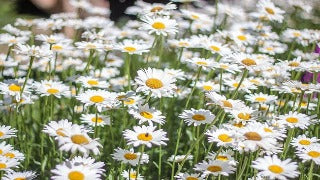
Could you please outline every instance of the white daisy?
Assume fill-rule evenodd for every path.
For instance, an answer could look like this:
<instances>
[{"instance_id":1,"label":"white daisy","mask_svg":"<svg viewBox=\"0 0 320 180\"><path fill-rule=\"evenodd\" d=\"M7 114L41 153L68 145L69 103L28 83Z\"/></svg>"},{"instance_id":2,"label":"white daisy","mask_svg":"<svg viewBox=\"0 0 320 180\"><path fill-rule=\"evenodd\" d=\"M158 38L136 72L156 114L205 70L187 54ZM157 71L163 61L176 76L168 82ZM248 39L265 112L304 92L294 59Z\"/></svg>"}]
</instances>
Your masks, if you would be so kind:
<instances>
[{"instance_id":1,"label":"white daisy","mask_svg":"<svg viewBox=\"0 0 320 180\"><path fill-rule=\"evenodd\" d=\"M196 164L194 169L197 171L201 171L203 174L203 176L207 176L212 174L214 176L222 175L224 176L228 176L231 174L233 174L236 169L236 168L226 162L218 160L210 160L208 161L203 161L200 163Z\"/></svg>"},{"instance_id":2,"label":"white daisy","mask_svg":"<svg viewBox=\"0 0 320 180\"><path fill-rule=\"evenodd\" d=\"M117 148L114 154L112 154L113 158L114 159L123 163L128 163L133 166L136 166L139 162L140 157L141 153L139 152L134 152L133 148L129 149L131 150L120 149L122 148ZM140 164L148 163L149 161L149 156L147 154L143 153L142 158L141 156Z\"/></svg>"},{"instance_id":3,"label":"white daisy","mask_svg":"<svg viewBox=\"0 0 320 180\"><path fill-rule=\"evenodd\" d=\"M96 114L82 114L80 118L82 122L87 124L91 126L101 126L110 125L110 118L107 116L98 114L98 117L96 117Z\"/></svg>"},{"instance_id":4,"label":"white daisy","mask_svg":"<svg viewBox=\"0 0 320 180\"><path fill-rule=\"evenodd\" d=\"M149 34L156 33L154 34L166 36L169 34L175 34L178 32L177 28L177 24L176 20L172 19L171 20L168 16L158 17L150 17L146 16L141 19L144 23L145 22L141 28L141 29L150 31L149 32Z\"/></svg>"},{"instance_id":5,"label":"white daisy","mask_svg":"<svg viewBox=\"0 0 320 180\"><path fill-rule=\"evenodd\" d=\"M8 126L2 125L0 127L0 139L5 139L13 137L16 137L16 134L17 130L13 128L10 127L12 126Z\"/></svg>"},{"instance_id":6,"label":"white daisy","mask_svg":"<svg viewBox=\"0 0 320 180\"><path fill-rule=\"evenodd\" d=\"M166 145L165 141L169 140L166 137L166 131L165 133L162 129L156 130L155 131L156 127L154 126L145 126L143 125L142 127L136 126L133 127L133 131L128 129L123 132L124 137L127 141L128 139L128 145L132 145L131 144L136 147L140 145L147 145L145 146L150 147L153 145L151 144L158 145Z\"/></svg>"},{"instance_id":7,"label":"white daisy","mask_svg":"<svg viewBox=\"0 0 320 180\"><path fill-rule=\"evenodd\" d=\"M188 125L189 126L193 124L195 126L197 126L203 124L209 124L215 119L215 115L210 112L209 110L201 109L197 110L192 108L191 110L184 110L182 114L179 115L180 118L184 119L184 120Z\"/></svg>"},{"instance_id":8,"label":"white daisy","mask_svg":"<svg viewBox=\"0 0 320 180\"><path fill-rule=\"evenodd\" d=\"M148 104L143 105L139 104L137 108L133 108L129 110L129 114L133 115L134 117L135 118L139 120L139 124L143 124L144 122L148 122L148 123L151 127L153 124L153 122L161 124L165 124L164 123L165 116L162 116L162 113L154 108L150 108Z\"/></svg>"},{"instance_id":9,"label":"white daisy","mask_svg":"<svg viewBox=\"0 0 320 180\"><path fill-rule=\"evenodd\" d=\"M27 171L17 172L13 171L10 171L6 172L6 173L2 179L3 180L30 180L35 179L37 175L36 176L36 172L32 171Z\"/></svg>"}]
</instances>

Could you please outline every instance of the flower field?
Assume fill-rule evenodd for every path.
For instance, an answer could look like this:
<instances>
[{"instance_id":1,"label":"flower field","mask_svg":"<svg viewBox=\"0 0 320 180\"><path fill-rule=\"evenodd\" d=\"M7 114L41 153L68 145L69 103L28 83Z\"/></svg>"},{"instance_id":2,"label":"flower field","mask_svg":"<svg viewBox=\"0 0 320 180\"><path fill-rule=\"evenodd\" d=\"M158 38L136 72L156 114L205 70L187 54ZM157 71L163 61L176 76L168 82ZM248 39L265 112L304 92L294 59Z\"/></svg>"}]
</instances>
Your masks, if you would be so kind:
<instances>
[{"instance_id":1,"label":"flower field","mask_svg":"<svg viewBox=\"0 0 320 180\"><path fill-rule=\"evenodd\" d=\"M115 23L109 19L109 13L106 9L93 6L86 0L70 0L77 12L52 14L50 18L18 19L3 27L0 36L0 179L7 180L29 180L33 179L72 180L127 179L133 180L152 179L204 180L223 179L241 180L296 179L305 180L320 179L320 143L319 139L320 99L320 6L319 0L284 0L274 1L268 0L216 1L212 3L205 1L179 0L166 4L150 4L139 0L125 11L128 15L136 15L138 19Z\"/></svg>"}]
</instances>

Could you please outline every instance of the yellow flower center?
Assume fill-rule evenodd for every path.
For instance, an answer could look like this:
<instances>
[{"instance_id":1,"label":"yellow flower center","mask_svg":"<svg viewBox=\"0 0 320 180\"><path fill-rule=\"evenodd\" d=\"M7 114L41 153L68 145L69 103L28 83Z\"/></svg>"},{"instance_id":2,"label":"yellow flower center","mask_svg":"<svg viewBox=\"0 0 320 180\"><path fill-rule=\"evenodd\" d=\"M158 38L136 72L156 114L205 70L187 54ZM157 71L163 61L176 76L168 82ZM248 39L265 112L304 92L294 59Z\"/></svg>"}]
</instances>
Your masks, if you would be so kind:
<instances>
[{"instance_id":1,"label":"yellow flower center","mask_svg":"<svg viewBox=\"0 0 320 180\"><path fill-rule=\"evenodd\" d=\"M189 43L185 42L179 42L178 45L181 46L189 46Z\"/></svg>"},{"instance_id":2,"label":"yellow flower center","mask_svg":"<svg viewBox=\"0 0 320 180\"><path fill-rule=\"evenodd\" d=\"M9 90L11 91L18 92L16 91L21 91L21 87L17 85L13 84L12 83L9 87Z\"/></svg>"},{"instance_id":3,"label":"yellow flower center","mask_svg":"<svg viewBox=\"0 0 320 180\"><path fill-rule=\"evenodd\" d=\"M7 152L9 153L4 154L4 156L5 156L12 159L13 157L14 159L15 155L14 153Z\"/></svg>"},{"instance_id":4,"label":"yellow flower center","mask_svg":"<svg viewBox=\"0 0 320 180\"><path fill-rule=\"evenodd\" d=\"M301 140L300 139L299 144L304 145L310 145L312 143L308 140Z\"/></svg>"},{"instance_id":5,"label":"yellow flower center","mask_svg":"<svg viewBox=\"0 0 320 180\"><path fill-rule=\"evenodd\" d=\"M248 40L247 39L247 37L243 35L238 35L237 38L242 41Z\"/></svg>"},{"instance_id":6,"label":"yellow flower center","mask_svg":"<svg viewBox=\"0 0 320 180\"><path fill-rule=\"evenodd\" d=\"M126 153L125 155L124 153L124 158L128 160L132 160L137 159L137 155L134 153Z\"/></svg>"},{"instance_id":7,"label":"yellow flower center","mask_svg":"<svg viewBox=\"0 0 320 180\"><path fill-rule=\"evenodd\" d=\"M309 154L308 155L312 157L312 158L316 158L320 157L320 152L316 151L311 151L307 153Z\"/></svg>"},{"instance_id":8,"label":"yellow flower center","mask_svg":"<svg viewBox=\"0 0 320 180\"><path fill-rule=\"evenodd\" d=\"M233 108L232 103L230 103L230 102L226 100L222 100L223 106L225 107L232 108L232 106Z\"/></svg>"},{"instance_id":9,"label":"yellow flower center","mask_svg":"<svg viewBox=\"0 0 320 180\"><path fill-rule=\"evenodd\" d=\"M5 163L0 163L0 169L5 169L7 166Z\"/></svg>"},{"instance_id":10,"label":"yellow flower center","mask_svg":"<svg viewBox=\"0 0 320 180\"><path fill-rule=\"evenodd\" d=\"M130 172L130 179L137 179L137 173L135 172Z\"/></svg>"},{"instance_id":11,"label":"yellow flower center","mask_svg":"<svg viewBox=\"0 0 320 180\"><path fill-rule=\"evenodd\" d=\"M210 91L214 88L213 87L208 85L204 85L203 88L205 91Z\"/></svg>"},{"instance_id":12,"label":"yellow flower center","mask_svg":"<svg viewBox=\"0 0 320 180\"><path fill-rule=\"evenodd\" d=\"M273 51L275 49L272 47L267 47L266 50L269 51Z\"/></svg>"},{"instance_id":13,"label":"yellow flower center","mask_svg":"<svg viewBox=\"0 0 320 180\"><path fill-rule=\"evenodd\" d=\"M128 46L123 49L129 52L135 52L137 49L136 48L131 46Z\"/></svg>"},{"instance_id":14,"label":"yellow flower center","mask_svg":"<svg viewBox=\"0 0 320 180\"><path fill-rule=\"evenodd\" d=\"M218 137L218 139L222 141L223 142L231 142L232 140L232 139L229 135L225 134L220 134Z\"/></svg>"},{"instance_id":15,"label":"yellow flower center","mask_svg":"<svg viewBox=\"0 0 320 180\"><path fill-rule=\"evenodd\" d=\"M154 12L158 12L162 10L163 10L163 8L159 6L157 6L153 8L149 11Z\"/></svg>"},{"instance_id":16,"label":"yellow flower center","mask_svg":"<svg viewBox=\"0 0 320 180\"><path fill-rule=\"evenodd\" d=\"M221 63L220 68L225 69L227 69L229 66L222 64Z\"/></svg>"},{"instance_id":17,"label":"yellow flower center","mask_svg":"<svg viewBox=\"0 0 320 180\"><path fill-rule=\"evenodd\" d=\"M236 82L232 84L234 88L236 88L240 85L238 84L240 83ZM244 87L243 83L242 85L241 83L240 87Z\"/></svg>"},{"instance_id":18,"label":"yellow flower center","mask_svg":"<svg viewBox=\"0 0 320 180\"><path fill-rule=\"evenodd\" d=\"M218 155L216 159L223 161L227 161L228 159L228 157L227 156L219 155Z\"/></svg>"},{"instance_id":19,"label":"yellow flower center","mask_svg":"<svg viewBox=\"0 0 320 180\"><path fill-rule=\"evenodd\" d=\"M196 64L204 66L207 66L208 64L208 63L203 61L200 61L196 62Z\"/></svg>"},{"instance_id":20,"label":"yellow flower center","mask_svg":"<svg viewBox=\"0 0 320 180\"><path fill-rule=\"evenodd\" d=\"M17 177L19 178L14 178L14 180L26 180L26 178L22 177Z\"/></svg>"},{"instance_id":21,"label":"yellow flower center","mask_svg":"<svg viewBox=\"0 0 320 180\"><path fill-rule=\"evenodd\" d=\"M240 113L236 116L239 118L243 120L249 120L251 117L252 116L248 113Z\"/></svg>"},{"instance_id":22,"label":"yellow flower center","mask_svg":"<svg viewBox=\"0 0 320 180\"><path fill-rule=\"evenodd\" d=\"M78 171L71 171L68 175L69 180L84 180L85 178L85 176L82 172Z\"/></svg>"},{"instance_id":23,"label":"yellow flower center","mask_svg":"<svg viewBox=\"0 0 320 180\"><path fill-rule=\"evenodd\" d=\"M152 25L153 28L155 29L162 30L166 28L165 24L161 22L154 22Z\"/></svg>"},{"instance_id":24,"label":"yellow flower center","mask_svg":"<svg viewBox=\"0 0 320 180\"><path fill-rule=\"evenodd\" d=\"M241 61L244 65L249 66L251 66L256 65L256 61L252 59L248 58L244 59Z\"/></svg>"},{"instance_id":25,"label":"yellow flower center","mask_svg":"<svg viewBox=\"0 0 320 180\"><path fill-rule=\"evenodd\" d=\"M214 165L210 166L207 168L208 171L213 172L217 172L222 171L222 170L221 166L217 166Z\"/></svg>"},{"instance_id":26,"label":"yellow flower center","mask_svg":"<svg viewBox=\"0 0 320 180\"><path fill-rule=\"evenodd\" d=\"M103 122L103 119L101 117L95 118L97 117L94 117L90 120L95 123L97 123L95 122L99 123Z\"/></svg>"},{"instance_id":27,"label":"yellow flower center","mask_svg":"<svg viewBox=\"0 0 320 180\"><path fill-rule=\"evenodd\" d=\"M210 47L212 50L218 52L216 51L220 51L220 48L216 46L210 46Z\"/></svg>"},{"instance_id":28,"label":"yellow flower center","mask_svg":"<svg viewBox=\"0 0 320 180\"><path fill-rule=\"evenodd\" d=\"M273 9L268 7L265 8L265 9L267 13L271 14L272 15L276 14L275 13Z\"/></svg>"},{"instance_id":29,"label":"yellow flower center","mask_svg":"<svg viewBox=\"0 0 320 180\"><path fill-rule=\"evenodd\" d=\"M130 105L135 103L135 100L131 98L129 98L125 101L122 101L125 103L123 104Z\"/></svg>"},{"instance_id":30,"label":"yellow flower center","mask_svg":"<svg viewBox=\"0 0 320 180\"><path fill-rule=\"evenodd\" d=\"M152 113L145 111L141 112L140 111L140 115L144 117L145 118L150 119L154 118L153 117Z\"/></svg>"},{"instance_id":31,"label":"yellow flower center","mask_svg":"<svg viewBox=\"0 0 320 180\"><path fill-rule=\"evenodd\" d=\"M244 127L244 126L241 122L239 123L234 123L233 126L240 128Z\"/></svg>"},{"instance_id":32,"label":"yellow flower center","mask_svg":"<svg viewBox=\"0 0 320 180\"><path fill-rule=\"evenodd\" d=\"M295 62L290 62L288 65L292 67L297 67L301 64L299 62L293 61Z\"/></svg>"},{"instance_id":33,"label":"yellow flower center","mask_svg":"<svg viewBox=\"0 0 320 180\"><path fill-rule=\"evenodd\" d=\"M56 130L56 134L63 137L67 137L66 136L64 133L62 128L60 128Z\"/></svg>"},{"instance_id":34,"label":"yellow flower center","mask_svg":"<svg viewBox=\"0 0 320 180\"><path fill-rule=\"evenodd\" d=\"M50 94L55 94L59 92L59 90L54 88L51 88L47 89L47 92Z\"/></svg>"},{"instance_id":35,"label":"yellow flower center","mask_svg":"<svg viewBox=\"0 0 320 180\"><path fill-rule=\"evenodd\" d=\"M255 101L260 102L265 102L267 99L263 97L257 97L256 99L255 97Z\"/></svg>"},{"instance_id":36,"label":"yellow flower center","mask_svg":"<svg viewBox=\"0 0 320 180\"><path fill-rule=\"evenodd\" d=\"M296 37L300 37L301 35L301 33L299 32L293 32L293 35Z\"/></svg>"},{"instance_id":37,"label":"yellow flower center","mask_svg":"<svg viewBox=\"0 0 320 180\"><path fill-rule=\"evenodd\" d=\"M87 83L92 86L97 85L100 83L96 80L88 80Z\"/></svg>"},{"instance_id":38,"label":"yellow flower center","mask_svg":"<svg viewBox=\"0 0 320 180\"><path fill-rule=\"evenodd\" d=\"M248 139L246 140L258 141L262 140L262 137L256 132L248 132L243 135Z\"/></svg>"},{"instance_id":39,"label":"yellow flower center","mask_svg":"<svg viewBox=\"0 0 320 180\"><path fill-rule=\"evenodd\" d=\"M193 14L192 13L191 18L196 20L199 19L199 16L195 14Z\"/></svg>"},{"instance_id":40,"label":"yellow flower center","mask_svg":"<svg viewBox=\"0 0 320 180\"><path fill-rule=\"evenodd\" d=\"M85 136L80 134L76 134L76 135L71 136L71 141L76 144L82 145L83 144L88 144L89 142L89 141Z\"/></svg>"},{"instance_id":41,"label":"yellow flower center","mask_svg":"<svg viewBox=\"0 0 320 180\"><path fill-rule=\"evenodd\" d=\"M186 180L198 180L198 178L189 176L189 177L186 178Z\"/></svg>"},{"instance_id":42,"label":"yellow flower center","mask_svg":"<svg viewBox=\"0 0 320 180\"><path fill-rule=\"evenodd\" d=\"M138 140L147 141L151 141L153 138L151 134L147 133L141 133L137 136Z\"/></svg>"},{"instance_id":43,"label":"yellow flower center","mask_svg":"<svg viewBox=\"0 0 320 180\"><path fill-rule=\"evenodd\" d=\"M269 128L266 128L265 126L264 131L267 132L271 133L273 131Z\"/></svg>"},{"instance_id":44,"label":"yellow flower center","mask_svg":"<svg viewBox=\"0 0 320 180\"><path fill-rule=\"evenodd\" d=\"M297 123L298 121L298 119L294 117L289 117L285 119L287 120L286 121L290 123Z\"/></svg>"},{"instance_id":45,"label":"yellow flower center","mask_svg":"<svg viewBox=\"0 0 320 180\"><path fill-rule=\"evenodd\" d=\"M0 133L0 137L1 137L5 135L1 130Z\"/></svg>"},{"instance_id":46,"label":"yellow flower center","mask_svg":"<svg viewBox=\"0 0 320 180\"><path fill-rule=\"evenodd\" d=\"M103 97L99 95L94 95L96 96L92 96L90 99L90 101L94 102L95 103L100 103L104 101L104 98Z\"/></svg>"},{"instance_id":47,"label":"yellow flower center","mask_svg":"<svg viewBox=\"0 0 320 180\"><path fill-rule=\"evenodd\" d=\"M86 45L86 48L89 49L96 49L96 45L90 43Z\"/></svg>"},{"instance_id":48,"label":"yellow flower center","mask_svg":"<svg viewBox=\"0 0 320 180\"><path fill-rule=\"evenodd\" d=\"M196 121L203 121L207 118L203 115L199 114L196 114L192 116L192 119Z\"/></svg>"},{"instance_id":49,"label":"yellow flower center","mask_svg":"<svg viewBox=\"0 0 320 180\"><path fill-rule=\"evenodd\" d=\"M270 165L268 168L272 173L279 174L283 172L284 171L283 168L277 165Z\"/></svg>"},{"instance_id":50,"label":"yellow flower center","mask_svg":"<svg viewBox=\"0 0 320 180\"><path fill-rule=\"evenodd\" d=\"M149 88L154 89L158 89L163 87L163 84L161 80L154 78L149 78L145 83Z\"/></svg>"},{"instance_id":51,"label":"yellow flower center","mask_svg":"<svg viewBox=\"0 0 320 180\"><path fill-rule=\"evenodd\" d=\"M57 51L59 51L63 49L64 48L60 45L52 45L51 49Z\"/></svg>"}]
</instances>

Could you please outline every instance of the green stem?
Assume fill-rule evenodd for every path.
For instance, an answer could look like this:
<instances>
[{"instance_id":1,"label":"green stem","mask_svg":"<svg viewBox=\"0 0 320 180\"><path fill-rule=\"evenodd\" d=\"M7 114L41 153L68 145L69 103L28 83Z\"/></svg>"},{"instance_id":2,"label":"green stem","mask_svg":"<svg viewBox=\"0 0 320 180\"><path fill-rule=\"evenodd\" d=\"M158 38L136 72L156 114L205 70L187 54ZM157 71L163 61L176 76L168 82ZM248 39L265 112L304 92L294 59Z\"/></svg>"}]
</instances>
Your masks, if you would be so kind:
<instances>
[{"instance_id":1,"label":"green stem","mask_svg":"<svg viewBox=\"0 0 320 180\"><path fill-rule=\"evenodd\" d=\"M5 61L7 61L11 53L13 46L12 44L10 47L9 45L8 51L6 56Z\"/></svg>"},{"instance_id":2,"label":"green stem","mask_svg":"<svg viewBox=\"0 0 320 180\"><path fill-rule=\"evenodd\" d=\"M313 178L312 179L313 175L314 161L312 161L311 164L308 174L308 180L312 180Z\"/></svg>"},{"instance_id":3,"label":"green stem","mask_svg":"<svg viewBox=\"0 0 320 180\"><path fill-rule=\"evenodd\" d=\"M287 153L289 149L289 145L292 138L294 134L294 128L290 128L288 134L288 136L285 143L282 155L282 158L286 158Z\"/></svg>"},{"instance_id":4,"label":"green stem","mask_svg":"<svg viewBox=\"0 0 320 180\"><path fill-rule=\"evenodd\" d=\"M139 173L141 162L141 161L144 151L145 145L142 145L141 148L140 155L137 168L136 177L140 176L139 175Z\"/></svg>"},{"instance_id":5,"label":"green stem","mask_svg":"<svg viewBox=\"0 0 320 180\"><path fill-rule=\"evenodd\" d=\"M235 91L233 92L232 96L231 100L232 99L236 98L238 91L243 81L246 77L248 75L248 71L249 70L245 69L239 83Z\"/></svg>"},{"instance_id":6,"label":"green stem","mask_svg":"<svg viewBox=\"0 0 320 180\"><path fill-rule=\"evenodd\" d=\"M187 109L191 98L193 93L194 93L195 89L196 89L196 85L199 79L201 73L202 67L201 65L198 69L198 70L195 82L191 92L188 97L185 107L185 109Z\"/></svg>"},{"instance_id":7,"label":"green stem","mask_svg":"<svg viewBox=\"0 0 320 180\"><path fill-rule=\"evenodd\" d=\"M127 73L126 71L127 75L128 85L127 84L128 88L129 92L131 89L131 78L130 69L131 59L131 55L129 54L127 54L127 59L126 57L127 65L127 71L126 69Z\"/></svg>"},{"instance_id":8,"label":"green stem","mask_svg":"<svg viewBox=\"0 0 320 180\"><path fill-rule=\"evenodd\" d=\"M20 97L22 97L23 92L25 88L27 82L31 73L32 65L35 57L33 56L30 57L30 62L29 63L27 75L23 84L22 88L20 92Z\"/></svg>"},{"instance_id":9,"label":"green stem","mask_svg":"<svg viewBox=\"0 0 320 180\"><path fill-rule=\"evenodd\" d=\"M83 72L83 75L87 73L88 73L90 65L93 59L93 56L95 52L94 48L93 50L90 50L90 52L87 62L85 69Z\"/></svg>"}]
</instances>

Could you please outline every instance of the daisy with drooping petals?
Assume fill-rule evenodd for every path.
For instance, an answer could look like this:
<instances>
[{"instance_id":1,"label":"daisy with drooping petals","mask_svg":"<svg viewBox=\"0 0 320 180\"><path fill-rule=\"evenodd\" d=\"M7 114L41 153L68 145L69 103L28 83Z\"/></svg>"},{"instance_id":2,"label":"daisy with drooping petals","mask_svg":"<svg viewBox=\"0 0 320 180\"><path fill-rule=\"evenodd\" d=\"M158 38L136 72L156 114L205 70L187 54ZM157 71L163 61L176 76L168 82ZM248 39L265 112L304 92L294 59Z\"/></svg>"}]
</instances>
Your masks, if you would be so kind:
<instances>
[{"instance_id":1,"label":"daisy with drooping petals","mask_svg":"<svg viewBox=\"0 0 320 180\"><path fill-rule=\"evenodd\" d=\"M177 28L177 24L176 20L172 19L171 20L168 16L158 17L150 17L146 16L141 20L144 22L145 22L141 28L141 29L150 31L149 32L149 34L156 33L154 34L166 36L169 34L175 34L178 32Z\"/></svg>"},{"instance_id":2,"label":"daisy with drooping petals","mask_svg":"<svg viewBox=\"0 0 320 180\"><path fill-rule=\"evenodd\" d=\"M304 148L303 149L299 149L296 153L299 158L302 159L303 162L305 162L309 160L311 160L315 162L315 164L319 165L320 163L320 144L316 143L312 145Z\"/></svg>"},{"instance_id":3,"label":"daisy with drooping petals","mask_svg":"<svg viewBox=\"0 0 320 180\"><path fill-rule=\"evenodd\" d=\"M276 179L285 180L288 178L294 178L298 176L300 174L297 170L298 166L296 162L291 162L291 159L287 159L283 161L279 159L276 155L271 156L266 156L262 158L260 157L254 161L252 163L252 167L258 170L258 175L272 179Z\"/></svg>"},{"instance_id":4,"label":"daisy with drooping petals","mask_svg":"<svg viewBox=\"0 0 320 180\"><path fill-rule=\"evenodd\" d=\"M61 164L59 164L52 170L51 171L53 175L51 178L53 180L59 180L63 179L74 180L81 180L96 179L100 179L102 175L105 170L103 169L104 163L100 162L98 162L94 163L94 159L93 159L89 157L89 163L84 164L76 160L82 158L80 157L75 157L72 161L68 160L64 162Z\"/></svg>"},{"instance_id":5,"label":"daisy with drooping petals","mask_svg":"<svg viewBox=\"0 0 320 180\"><path fill-rule=\"evenodd\" d=\"M66 133L64 132L68 131L72 128L73 124L66 119L58 121L51 121L44 127L43 132L48 134L50 136L55 137L62 136L66 136Z\"/></svg>"},{"instance_id":6,"label":"daisy with drooping petals","mask_svg":"<svg viewBox=\"0 0 320 180\"><path fill-rule=\"evenodd\" d=\"M218 105L226 111L228 112L232 110L239 110L246 106L245 105L242 101L238 100L228 99L226 97L215 92L211 92L213 91L209 92L208 92L205 94L209 101L206 105Z\"/></svg>"},{"instance_id":7,"label":"daisy with drooping petals","mask_svg":"<svg viewBox=\"0 0 320 180\"><path fill-rule=\"evenodd\" d=\"M96 126L101 126L110 125L111 121L110 123L110 118L108 116L102 115L98 115L98 117L96 117L96 114L82 114L80 118L82 122L94 127L94 126L98 125Z\"/></svg>"},{"instance_id":8,"label":"daisy with drooping petals","mask_svg":"<svg viewBox=\"0 0 320 180\"><path fill-rule=\"evenodd\" d=\"M17 172L13 171L10 171L6 172L6 173L2 179L3 180L31 180L36 178L36 172L32 171L27 171Z\"/></svg>"},{"instance_id":9,"label":"daisy with drooping petals","mask_svg":"<svg viewBox=\"0 0 320 180\"><path fill-rule=\"evenodd\" d=\"M208 124L212 122L215 118L215 114L214 116L209 110L201 109L197 110L192 108L191 110L184 110L184 112L178 116L183 119L188 125L189 126L193 124L195 126L197 126L203 124Z\"/></svg>"},{"instance_id":10,"label":"daisy with drooping petals","mask_svg":"<svg viewBox=\"0 0 320 180\"><path fill-rule=\"evenodd\" d=\"M59 149L63 151L70 151L74 153L78 151L84 154L84 155L88 155L92 150L93 154L97 155L100 153L99 148L103 146L95 139L90 138L87 132L83 131L81 127L79 125L75 125L68 131L64 131L65 135L66 136L58 136L58 139Z\"/></svg>"},{"instance_id":11,"label":"daisy with drooping petals","mask_svg":"<svg viewBox=\"0 0 320 180\"><path fill-rule=\"evenodd\" d=\"M156 108L150 108L148 104L143 105L139 104L137 108L133 108L129 110L129 114L133 115L134 117L135 118L139 120L139 124L143 124L144 122L148 122L148 123L151 127L153 124L153 122L157 123L162 124L165 122L164 119L166 117L162 116L162 115L160 111L155 109Z\"/></svg>"},{"instance_id":12,"label":"daisy with drooping petals","mask_svg":"<svg viewBox=\"0 0 320 180\"><path fill-rule=\"evenodd\" d=\"M119 148L118 147L113 155L112 153L113 159L114 159L123 163L128 163L133 166L136 166L139 162L140 157L141 153L139 152L135 153L133 149L127 150ZM140 162L140 164L148 163L149 161L149 156L147 154L143 153Z\"/></svg>"},{"instance_id":13,"label":"daisy with drooping petals","mask_svg":"<svg viewBox=\"0 0 320 180\"><path fill-rule=\"evenodd\" d=\"M150 147L153 145L151 144L158 145L166 145L165 141L169 140L166 137L166 131L165 133L162 129L158 130L154 130L157 128L154 126L145 126L143 125L142 127L136 126L133 127L133 131L131 130L125 130L123 134L125 139L128 140L128 144L131 145L131 144L136 147L140 145L147 145L145 146Z\"/></svg>"},{"instance_id":14,"label":"daisy with drooping petals","mask_svg":"<svg viewBox=\"0 0 320 180\"><path fill-rule=\"evenodd\" d=\"M83 103L85 104L85 108L87 106L95 106L100 113L103 107L107 108L111 108L118 105L120 103L117 99L117 94L103 90L88 90L82 93L75 97Z\"/></svg>"},{"instance_id":15,"label":"daisy with drooping petals","mask_svg":"<svg viewBox=\"0 0 320 180\"><path fill-rule=\"evenodd\" d=\"M14 134L18 131L16 129L12 128L10 127L12 126L8 126L2 125L0 127L0 139L5 139L13 137L16 137L16 134Z\"/></svg>"},{"instance_id":16,"label":"daisy with drooping petals","mask_svg":"<svg viewBox=\"0 0 320 180\"><path fill-rule=\"evenodd\" d=\"M233 174L236 169L236 168L226 162L218 160L210 160L208 161L203 161L200 163L196 164L194 169L202 172L204 177L209 175L211 174L214 176L222 175L224 176L228 176L231 174Z\"/></svg>"},{"instance_id":17,"label":"daisy with drooping petals","mask_svg":"<svg viewBox=\"0 0 320 180\"><path fill-rule=\"evenodd\" d=\"M138 74L136 78L135 77L135 81L138 86L136 90L138 92L144 92L147 96L151 91L151 95L155 97L170 96L174 94L174 90L176 87L174 83L177 81L173 78L162 70L158 69L150 68L146 69L140 70L136 73Z\"/></svg>"}]
</instances>

